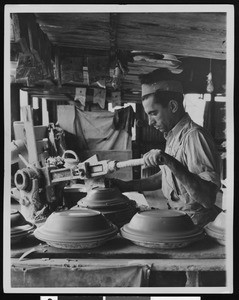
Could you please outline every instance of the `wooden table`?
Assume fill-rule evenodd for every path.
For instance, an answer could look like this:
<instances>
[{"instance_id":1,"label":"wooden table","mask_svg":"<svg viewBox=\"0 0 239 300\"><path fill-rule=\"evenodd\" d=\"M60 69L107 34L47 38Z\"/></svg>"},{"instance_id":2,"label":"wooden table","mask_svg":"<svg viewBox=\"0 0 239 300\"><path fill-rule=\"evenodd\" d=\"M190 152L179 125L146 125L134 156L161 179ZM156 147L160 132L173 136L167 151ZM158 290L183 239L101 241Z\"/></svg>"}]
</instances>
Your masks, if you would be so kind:
<instances>
[{"instance_id":1,"label":"wooden table","mask_svg":"<svg viewBox=\"0 0 239 300\"><path fill-rule=\"evenodd\" d=\"M199 273L203 271L225 271L225 248L208 237L189 246L181 249L167 250L147 248L137 246L119 236L98 248L85 250L65 250L52 247L44 243L40 244L38 240L33 236L29 236L20 246L16 245L12 247L11 256L12 271L17 268L22 270L22 272L12 272L12 285L18 282L18 285L25 285L20 277L24 277L24 268L37 268L41 266L48 266L52 268L61 266L64 273L64 267L78 270L83 266L108 266L116 268L120 265L129 265L129 263L141 264L149 265L151 271L182 271L186 272L187 279L186 286L193 287L200 286L200 278ZM19 260L22 254L34 248L33 252L23 259Z\"/></svg>"}]
</instances>

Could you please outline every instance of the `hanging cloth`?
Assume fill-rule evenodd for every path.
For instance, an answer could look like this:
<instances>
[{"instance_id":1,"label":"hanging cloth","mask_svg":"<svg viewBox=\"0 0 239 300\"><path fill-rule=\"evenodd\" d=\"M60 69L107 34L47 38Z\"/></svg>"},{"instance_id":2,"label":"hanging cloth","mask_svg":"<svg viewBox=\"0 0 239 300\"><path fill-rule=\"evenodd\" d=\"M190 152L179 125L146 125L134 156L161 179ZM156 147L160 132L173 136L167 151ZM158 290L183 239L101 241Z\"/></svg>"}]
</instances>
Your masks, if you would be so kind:
<instances>
[{"instance_id":1,"label":"hanging cloth","mask_svg":"<svg viewBox=\"0 0 239 300\"><path fill-rule=\"evenodd\" d=\"M126 131L127 126L119 126L122 122L118 122L118 129L116 129L113 121L116 114L105 110L95 112L83 111L77 107L70 105L59 105L57 109L58 109L58 121L61 128L72 135L72 139L71 146L77 144L78 151L79 150L131 150L131 138L130 134ZM128 118L128 122L125 122L125 124L131 123L132 114L129 114Z\"/></svg>"},{"instance_id":2,"label":"hanging cloth","mask_svg":"<svg viewBox=\"0 0 239 300\"><path fill-rule=\"evenodd\" d=\"M115 113L113 121L114 125L116 130L126 130L127 133L132 136L132 128L134 125L135 118L135 114L133 109L132 106L128 106L128 107L120 109L115 110Z\"/></svg>"}]
</instances>

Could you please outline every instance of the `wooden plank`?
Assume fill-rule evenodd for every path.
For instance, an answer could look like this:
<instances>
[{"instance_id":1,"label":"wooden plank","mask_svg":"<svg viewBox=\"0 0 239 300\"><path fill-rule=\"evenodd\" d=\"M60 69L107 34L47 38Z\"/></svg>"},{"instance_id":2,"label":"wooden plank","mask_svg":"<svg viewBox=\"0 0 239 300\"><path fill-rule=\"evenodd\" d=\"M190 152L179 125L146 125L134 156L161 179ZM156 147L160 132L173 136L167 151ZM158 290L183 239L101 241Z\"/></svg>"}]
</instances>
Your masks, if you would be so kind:
<instances>
[{"instance_id":1,"label":"wooden plank","mask_svg":"<svg viewBox=\"0 0 239 300\"><path fill-rule=\"evenodd\" d=\"M226 13L199 13L119 13L119 19L117 23L117 41L119 49L126 50L142 50L156 52L162 52L176 54L186 56L194 56L210 58L225 59L226 55L225 41L226 39ZM109 14L100 14L96 13L88 14L36 14L39 22L43 31L47 32L51 41L55 44L81 48L110 49L109 33L108 28Z\"/></svg>"},{"instance_id":2,"label":"wooden plank","mask_svg":"<svg viewBox=\"0 0 239 300\"><path fill-rule=\"evenodd\" d=\"M206 271L226 271L226 265L224 259L209 259L203 260L181 259L148 259L144 260L134 259L130 261L130 263L128 259L98 259L94 258L88 259L73 259L67 258L63 259L48 259L27 259L20 261L17 259L11 259L11 266L15 268L29 268L34 267L34 268L46 266L56 267L59 266L67 268L72 268L72 267L80 269L82 267L88 266L107 267L113 267L135 265L151 265L151 271L185 271L189 272Z\"/></svg>"},{"instance_id":3,"label":"wooden plank","mask_svg":"<svg viewBox=\"0 0 239 300\"><path fill-rule=\"evenodd\" d=\"M226 13L176 13L172 14L168 13L152 13L150 14L124 14L120 15L120 20L118 28L118 43L120 49L127 49L149 51L154 51L164 53L168 53L187 56L196 56L201 57L225 59L226 50L223 43L226 39ZM145 43L141 43L143 39Z\"/></svg>"},{"instance_id":4,"label":"wooden plank","mask_svg":"<svg viewBox=\"0 0 239 300\"><path fill-rule=\"evenodd\" d=\"M95 26L99 25L99 28L102 24L106 27L108 26L109 14L107 13L97 13L91 12L93 13L37 13L35 14L38 21L41 26L46 24L46 25L50 24L51 26L55 25L55 28L59 28L63 27L64 23L81 28L81 26L77 26L77 24L84 25L82 26L88 27L92 27L91 23L93 22Z\"/></svg>"},{"instance_id":5,"label":"wooden plank","mask_svg":"<svg viewBox=\"0 0 239 300\"><path fill-rule=\"evenodd\" d=\"M118 236L114 239L99 247L94 249L82 250L67 250L51 247L46 244L39 245L40 242L34 236L30 236L24 240L24 244L12 247L11 257L18 258L25 252L33 247L37 250L28 257L31 258L46 258L50 259L59 258L77 258L85 259L89 258L124 259L194 259L198 260L211 259L225 259L225 247L218 244L208 237L184 248L178 249L155 249L138 246L129 241Z\"/></svg>"}]
</instances>

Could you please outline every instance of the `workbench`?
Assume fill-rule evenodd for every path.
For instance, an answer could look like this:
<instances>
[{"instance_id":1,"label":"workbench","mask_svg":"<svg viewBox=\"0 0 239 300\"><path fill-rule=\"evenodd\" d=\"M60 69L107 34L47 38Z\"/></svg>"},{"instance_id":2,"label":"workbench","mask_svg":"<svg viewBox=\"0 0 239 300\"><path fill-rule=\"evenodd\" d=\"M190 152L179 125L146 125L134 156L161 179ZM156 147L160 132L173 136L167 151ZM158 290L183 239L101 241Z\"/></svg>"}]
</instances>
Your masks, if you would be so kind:
<instances>
[{"instance_id":1,"label":"workbench","mask_svg":"<svg viewBox=\"0 0 239 300\"><path fill-rule=\"evenodd\" d=\"M207 236L203 239L190 245L186 248L169 250L146 248L135 245L129 241L124 239L119 235L100 247L94 249L82 250L70 250L58 249L41 242L32 235L29 236L20 244L12 246L11 257L11 281L12 287L81 287L78 282L84 282L84 272L92 271L96 267L103 277L107 275L110 271L117 276L121 276L123 273L117 273L120 268L123 272L123 268L136 267L136 273L143 270L143 279L136 281L141 286L150 286L150 276L155 272L183 272L186 276L185 286L190 287L201 286L200 276L201 272L210 271L224 272L226 267L225 256L225 247L220 245ZM95 282L88 280L88 286L101 286L99 282ZM109 278L104 278L103 282L108 286L112 286ZM27 256L19 260L20 257L29 250L33 250ZM125 282L125 286L130 286L130 282ZM92 273L88 273L88 277L92 278ZM80 281L78 279L83 276Z\"/></svg>"}]
</instances>

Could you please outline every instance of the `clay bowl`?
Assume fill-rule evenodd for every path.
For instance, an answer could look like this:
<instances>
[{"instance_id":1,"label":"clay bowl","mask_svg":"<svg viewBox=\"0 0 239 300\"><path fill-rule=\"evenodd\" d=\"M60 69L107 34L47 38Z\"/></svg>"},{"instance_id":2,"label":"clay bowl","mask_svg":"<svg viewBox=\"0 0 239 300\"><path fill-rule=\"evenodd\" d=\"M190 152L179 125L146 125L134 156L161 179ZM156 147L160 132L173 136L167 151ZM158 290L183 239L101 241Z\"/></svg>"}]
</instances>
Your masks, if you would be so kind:
<instances>
[{"instance_id":1,"label":"clay bowl","mask_svg":"<svg viewBox=\"0 0 239 300\"><path fill-rule=\"evenodd\" d=\"M12 210L11 213L11 244L14 244L19 242L24 238L30 234L35 230L36 226L33 224L27 221L26 220L20 212L16 210Z\"/></svg>"},{"instance_id":2,"label":"clay bowl","mask_svg":"<svg viewBox=\"0 0 239 300\"><path fill-rule=\"evenodd\" d=\"M131 219L138 210L135 201L131 200L128 200L128 203L124 205L126 206L121 208L118 207L115 209L111 207L102 207L96 208L96 210L102 213L105 217L119 228L130 221ZM71 208L72 209L80 209L85 207L85 206L80 204L80 202L78 202L78 205Z\"/></svg>"},{"instance_id":3,"label":"clay bowl","mask_svg":"<svg viewBox=\"0 0 239 300\"><path fill-rule=\"evenodd\" d=\"M225 212L221 212L216 218L214 221L209 223L205 228L205 230L207 234L208 235L222 245L225 245L225 228L226 216Z\"/></svg>"},{"instance_id":4,"label":"clay bowl","mask_svg":"<svg viewBox=\"0 0 239 300\"><path fill-rule=\"evenodd\" d=\"M114 205L114 208L119 207L125 207L129 199L118 190L120 189L114 188L95 188L88 192L87 196L79 201L78 203L81 205L95 209L101 207L113 207Z\"/></svg>"},{"instance_id":5,"label":"clay bowl","mask_svg":"<svg viewBox=\"0 0 239 300\"><path fill-rule=\"evenodd\" d=\"M138 210L135 201L131 200L120 192L117 188L97 188L90 191L85 198L81 199L74 208L80 208L85 207L99 211L109 220L114 224L119 227L120 227L129 222L134 215Z\"/></svg>"},{"instance_id":6,"label":"clay bowl","mask_svg":"<svg viewBox=\"0 0 239 300\"><path fill-rule=\"evenodd\" d=\"M138 245L146 247L159 248L179 248L184 247L204 237L203 229L200 228L194 225L190 217L186 213L178 211L172 210L148 210L150 211L137 212L128 224L124 225L121 229L121 235L125 238L130 240L134 243Z\"/></svg>"},{"instance_id":7,"label":"clay bowl","mask_svg":"<svg viewBox=\"0 0 239 300\"><path fill-rule=\"evenodd\" d=\"M17 210L13 209L12 211L11 209L11 228L17 226L26 225L28 223L21 213Z\"/></svg>"},{"instance_id":8,"label":"clay bowl","mask_svg":"<svg viewBox=\"0 0 239 300\"><path fill-rule=\"evenodd\" d=\"M116 226L106 219L100 212L88 209L80 209L76 210L70 210L59 212L55 212L50 215L45 223L34 232L35 236L40 240L44 241L50 245L58 248L71 249L87 249L96 247L104 243L116 235L118 230Z\"/></svg>"}]
</instances>

